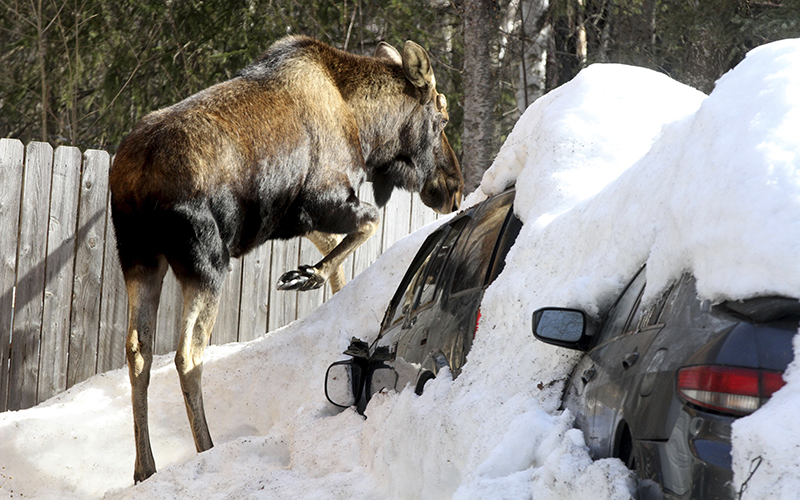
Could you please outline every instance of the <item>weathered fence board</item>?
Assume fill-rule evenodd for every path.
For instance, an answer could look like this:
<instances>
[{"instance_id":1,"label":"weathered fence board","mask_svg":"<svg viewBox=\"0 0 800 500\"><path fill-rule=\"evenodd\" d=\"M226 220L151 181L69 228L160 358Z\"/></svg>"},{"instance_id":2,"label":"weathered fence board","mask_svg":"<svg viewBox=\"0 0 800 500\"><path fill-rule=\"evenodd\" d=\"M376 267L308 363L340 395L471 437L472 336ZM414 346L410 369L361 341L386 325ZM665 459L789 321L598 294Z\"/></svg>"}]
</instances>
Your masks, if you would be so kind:
<instances>
[{"instance_id":1,"label":"weathered fence board","mask_svg":"<svg viewBox=\"0 0 800 500\"><path fill-rule=\"evenodd\" d=\"M37 399L44 400L67 389L66 381L69 347L71 296L73 287L76 240L76 231L81 159L81 153L78 148L61 146L55 150L51 182L50 207L46 245L45 284L42 321L49 334L42 334L40 342Z\"/></svg>"},{"instance_id":2,"label":"weathered fence board","mask_svg":"<svg viewBox=\"0 0 800 500\"><path fill-rule=\"evenodd\" d=\"M382 231L387 222L384 217L375 234L354 251L351 256L352 262L352 267L349 278L359 274L375 261L382 254ZM374 197L372 187L368 184L363 184L359 191L359 198L367 203L374 204ZM346 274L348 272L346 267Z\"/></svg>"},{"instance_id":3,"label":"weathered fence board","mask_svg":"<svg viewBox=\"0 0 800 500\"><path fill-rule=\"evenodd\" d=\"M386 206L384 212L384 220L382 226L382 248L388 248L398 240L410 233L411 193L404 191L397 191L396 189L392 197L392 203Z\"/></svg>"},{"instance_id":4,"label":"weathered fence board","mask_svg":"<svg viewBox=\"0 0 800 500\"><path fill-rule=\"evenodd\" d=\"M324 301L324 288L303 292L297 292L297 319L305 317L309 314ZM304 238L300 240L299 263L306 265L313 265L323 257L311 241ZM326 284L325 288L329 288Z\"/></svg>"},{"instance_id":5,"label":"weathered fence board","mask_svg":"<svg viewBox=\"0 0 800 500\"><path fill-rule=\"evenodd\" d=\"M116 240L110 215L105 218L105 242L101 243L104 253L103 261L100 322L98 334L97 374L123 366L125 362L125 347L127 323L127 294L124 283L122 272L116 257ZM106 212L111 213L106 202Z\"/></svg>"},{"instance_id":6,"label":"weathered fence board","mask_svg":"<svg viewBox=\"0 0 800 500\"><path fill-rule=\"evenodd\" d=\"M179 283L171 268L167 273L163 281L161 296L158 312L156 332L154 338L154 353L164 353L174 351L177 349L181 324L180 320L183 306L183 294Z\"/></svg>"},{"instance_id":7,"label":"weathered fence board","mask_svg":"<svg viewBox=\"0 0 800 500\"><path fill-rule=\"evenodd\" d=\"M271 251L271 243L259 246L243 258L242 290L240 306L239 341L248 341L254 339L268 331L269 305L269 291L272 287L270 277Z\"/></svg>"},{"instance_id":8,"label":"weathered fence board","mask_svg":"<svg viewBox=\"0 0 800 500\"><path fill-rule=\"evenodd\" d=\"M54 151L49 144L33 142L26 147L17 140L1 139L0 144L0 344L0 411L29 407L97 373L124 366L127 322L127 296L116 253L115 238L109 210L108 174L111 158L107 152L90 150L83 154L75 147L60 147ZM315 264L322 256L308 240L270 241L241 259L234 259L222 294L219 312L210 341L215 344L251 340L311 313L331 295L329 287L309 292L281 292L274 289L279 275L302 264ZM437 218L415 195L398 191L382 212L382 221L377 233L344 262L347 281L374 262L387 247L410 231ZM182 290L170 269L164 279L153 349L158 355L176 350L183 306ZM374 203L371 186L363 186L359 194L365 202Z\"/></svg>"},{"instance_id":9,"label":"weathered fence board","mask_svg":"<svg viewBox=\"0 0 800 500\"><path fill-rule=\"evenodd\" d=\"M231 259L228 275L224 283L220 301L219 309L214 328L211 335L210 343L215 344L223 344L238 341L238 335L240 303L240 298L242 282L242 270L241 259Z\"/></svg>"},{"instance_id":10,"label":"weathered fence board","mask_svg":"<svg viewBox=\"0 0 800 500\"><path fill-rule=\"evenodd\" d=\"M422 227L437 219L437 214L423 203L419 196L414 196L411 200L410 223L410 228L417 229Z\"/></svg>"},{"instance_id":11,"label":"weathered fence board","mask_svg":"<svg viewBox=\"0 0 800 500\"><path fill-rule=\"evenodd\" d=\"M51 146L45 143L32 143L27 146L24 166L19 241L16 294L12 330L8 408L13 409L29 407L38 402L37 395L39 360L39 351L42 329L43 300L45 283L46 239L48 223L53 153Z\"/></svg>"},{"instance_id":12,"label":"weathered fence board","mask_svg":"<svg viewBox=\"0 0 800 500\"><path fill-rule=\"evenodd\" d=\"M71 324L67 380L68 387L93 375L97 371L98 339L101 311L103 275L104 242L106 230L106 205L108 194L108 177L109 155L105 151L90 150L84 155L83 168L81 174L80 195L78 212L74 283L70 326Z\"/></svg>"},{"instance_id":13,"label":"weathered fence board","mask_svg":"<svg viewBox=\"0 0 800 500\"><path fill-rule=\"evenodd\" d=\"M277 290L274 285L283 272L296 268L299 260L299 239L287 240L289 241L277 240L272 242L272 253L269 283L268 281L270 303L268 327L269 332L292 322L297 316L297 296L299 292L287 292Z\"/></svg>"},{"instance_id":14,"label":"weathered fence board","mask_svg":"<svg viewBox=\"0 0 800 500\"><path fill-rule=\"evenodd\" d=\"M24 148L21 142L2 138L0 142L0 210L0 291L0 319L2 323L0 327L0 412L7 409L5 396L8 392L9 371L5 369L8 365L10 352L8 347L11 341L12 316L14 309L14 290L16 278L17 250L19 227L19 211L22 183L22 173L24 154Z\"/></svg>"}]
</instances>

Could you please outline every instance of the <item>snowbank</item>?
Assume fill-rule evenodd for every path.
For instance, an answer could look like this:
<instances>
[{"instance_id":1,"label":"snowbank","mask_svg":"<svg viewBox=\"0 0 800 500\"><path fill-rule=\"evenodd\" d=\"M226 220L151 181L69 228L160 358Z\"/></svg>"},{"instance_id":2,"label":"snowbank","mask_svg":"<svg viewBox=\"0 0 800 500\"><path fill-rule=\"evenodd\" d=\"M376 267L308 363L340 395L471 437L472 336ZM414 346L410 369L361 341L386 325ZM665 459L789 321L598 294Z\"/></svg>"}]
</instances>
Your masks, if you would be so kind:
<instances>
[{"instance_id":1,"label":"snowbank","mask_svg":"<svg viewBox=\"0 0 800 500\"><path fill-rule=\"evenodd\" d=\"M561 388L576 358L575 353L535 342L530 331L530 312L544 305L578 306L600 315L642 262L648 262L648 294L653 295L687 270L696 274L701 295L712 300L776 293L798 296L800 286L800 172L800 41L789 40L754 49L742 64L723 77L708 97L651 71L616 65L593 65L568 84L536 101L519 121L470 204L517 181L516 209L525 224L503 273L486 293L476 340L460 378L437 377L420 397L409 390L375 397L366 409L366 421L351 410L339 412L325 402L322 387L325 366L340 357L351 336L373 339L385 307L405 268L431 226L402 240L312 316L247 344L209 347L203 379L208 418L216 448L196 456L170 356L158 358L150 390L151 432L159 473L138 486L132 487L133 447L127 374L121 370L98 376L31 410L0 414L0 497L141 499L282 498L628 499L632 482L622 463L614 459L590 461L581 432L572 429L572 415L558 410ZM800 436L791 419L800 407L800 370L797 360L786 376L788 383L763 409L737 422L734 429L735 483L744 483L755 463L761 464L748 482L744 498L791 498L800 487L796 457Z\"/></svg>"}]
</instances>

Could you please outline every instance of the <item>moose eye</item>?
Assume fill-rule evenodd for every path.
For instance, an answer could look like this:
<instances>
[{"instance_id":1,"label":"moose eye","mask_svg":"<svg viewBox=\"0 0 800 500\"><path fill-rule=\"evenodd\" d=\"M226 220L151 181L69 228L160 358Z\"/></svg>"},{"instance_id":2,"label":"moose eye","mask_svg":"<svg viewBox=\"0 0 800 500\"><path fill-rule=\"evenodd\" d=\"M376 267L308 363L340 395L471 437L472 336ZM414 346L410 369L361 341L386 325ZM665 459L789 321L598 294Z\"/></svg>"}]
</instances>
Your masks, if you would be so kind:
<instances>
[{"instance_id":1,"label":"moose eye","mask_svg":"<svg viewBox=\"0 0 800 500\"><path fill-rule=\"evenodd\" d=\"M440 130L444 130L444 129L448 123L448 119L445 118L441 118L440 121L439 126L440 124Z\"/></svg>"}]
</instances>

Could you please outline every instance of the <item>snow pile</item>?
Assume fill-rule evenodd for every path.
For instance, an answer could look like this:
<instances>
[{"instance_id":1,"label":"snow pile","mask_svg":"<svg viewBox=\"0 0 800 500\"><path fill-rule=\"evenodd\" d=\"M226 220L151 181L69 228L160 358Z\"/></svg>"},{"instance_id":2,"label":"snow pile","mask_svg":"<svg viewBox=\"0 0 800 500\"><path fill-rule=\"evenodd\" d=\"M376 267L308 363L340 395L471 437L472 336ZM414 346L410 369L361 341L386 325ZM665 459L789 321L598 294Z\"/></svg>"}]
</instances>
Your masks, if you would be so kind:
<instances>
[{"instance_id":1,"label":"snow pile","mask_svg":"<svg viewBox=\"0 0 800 500\"><path fill-rule=\"evenodd\" d=\"M613 64L591 66L583 71L571 82L543 96L522 116L502 147L489 171L484 176L480 189L487 194L496 194L515 181L525 189L520 191L516 203L517 213L526 216L530 214L548 222L558 213L595 194L648 152L663 126L695 112L705 95L689 87L682 86L664 75L636 67Z\"/></svg>"},{"instance_id":2,"label":"snow pile","mask_svg":"<svg viewBox=\"0 0 800 500\"><path fill-rule=\"evenodd\" d=\"M633 481L620 460L590 461L581 432L572 429L572 415L558 410L561 391L577 354L536 342L530 331L530 312L545 305L576 306L600 315L642 263L648 262L648 293L651 297L685 271L696 273L700 294L712 300L776 293L796 296L800 287L800 170L797 165L800 141L800 41L789 40L757 48L706 97L655 72L616 65L596 65L532 105L518 123L470 204L501 190L516 179L518 196L515 208L525 224L504 271L485 296L476 342L459 379L440 374L419 397L410 390L376 396L367 407L365 420L350 409L340 412L325 402L322 384L325 367L340 356L352 335L371 340L401 274L432 225L400 241L376 263L310 317L247 344L209 347L204 375L205 402L216 448L196 456L170 356L157 359L150 391L151 432L159 473L138 486L130 486L134 454L127 375L124 369L96 377L35 408L0 415L0 497L141 499L278 498L628 499ZM735 483L744 483L755 463L761 464L748 482L744 498L790 498L800 487L796 454L800 437L791 420L800 404L800 364L797 360L786 376L788 383L764 409L737 422L734 429Z\"/></svg>"}]
</instances>

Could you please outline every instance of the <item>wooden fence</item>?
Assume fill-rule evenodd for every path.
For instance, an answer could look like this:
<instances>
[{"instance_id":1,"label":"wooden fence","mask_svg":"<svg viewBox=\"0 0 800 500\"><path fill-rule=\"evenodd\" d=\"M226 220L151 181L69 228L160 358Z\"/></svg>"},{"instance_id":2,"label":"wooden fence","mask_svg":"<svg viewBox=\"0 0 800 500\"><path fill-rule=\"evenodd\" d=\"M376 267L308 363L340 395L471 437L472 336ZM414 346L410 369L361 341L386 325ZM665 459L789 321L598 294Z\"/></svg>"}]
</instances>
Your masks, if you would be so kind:
<instances>
[{"instance_id":1,"label":"wooden fence","mask_svg":"<svg viewBox=\"0 0 800 500\"><path fill-rule=\"evenodd\" d=\"M54 152L50 144L34 142L25 147L19 140L0 139L0 411L28 408L97 373L124 366L124 348L127 317L127 298L116 254L114 236L108 209L108 171L111 159L106 151L59 147ZM300 264L317 262L321 254L305 239L270 242L241 259L235 259L221 299L220 310L210 343L217 344L250 340L308 314L328 298L329 288L308 292L278 292L274 286L278 276ZM345 265L348 279L370 265L383 251L400 238L436 218L435 212L424 206L417 195L397 191L384 209L380 231L351 256ZM176 350L182 302L178 283L170 270L165 280L155 339L155 353L162 354ZM372 201L371 187L363 186L360 196L367 201Z\"/></svg>"}]
</instances>

